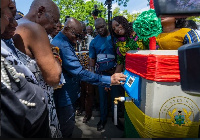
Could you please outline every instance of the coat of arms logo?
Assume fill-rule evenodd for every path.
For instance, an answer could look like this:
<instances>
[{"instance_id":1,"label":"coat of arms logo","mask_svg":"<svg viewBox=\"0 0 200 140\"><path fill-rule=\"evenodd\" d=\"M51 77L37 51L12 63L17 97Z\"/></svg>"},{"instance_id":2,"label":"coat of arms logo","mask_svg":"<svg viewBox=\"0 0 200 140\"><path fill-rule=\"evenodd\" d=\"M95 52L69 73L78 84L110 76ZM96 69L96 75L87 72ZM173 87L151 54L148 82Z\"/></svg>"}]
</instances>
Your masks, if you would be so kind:
<instances>
[{"instance_id":1,"label":"coat of arms logo","mask_svg":"<svg viewBox=\"0 0 200 140\"><path fill-rule=\"evenodd\" d=\"M176 126L180 127L184 125L187 126L190 121L191 123L191 120L189 118L192 113L191 111L188 112L184 107L182 110L178 110L178 112L176 108L175 108L171 111L173 112L168 111L168 114L171 118L172 126Z\"/></svg>"}]
</instances>

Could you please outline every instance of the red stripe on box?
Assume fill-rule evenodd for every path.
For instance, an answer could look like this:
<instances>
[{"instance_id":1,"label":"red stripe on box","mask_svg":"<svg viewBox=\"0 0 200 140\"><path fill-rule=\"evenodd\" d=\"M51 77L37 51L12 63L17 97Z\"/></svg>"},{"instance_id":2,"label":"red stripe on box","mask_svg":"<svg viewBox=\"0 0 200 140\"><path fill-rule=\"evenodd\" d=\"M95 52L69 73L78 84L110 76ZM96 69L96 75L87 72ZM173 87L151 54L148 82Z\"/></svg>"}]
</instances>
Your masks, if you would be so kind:
<instances>
[{"instance_id":1,"label":"red stripe on box","mask_svg":"<svg viewBox=\"0 0 200 140\"><path fill-rule=\"evenodd\" d=\"M131 72L136 74L148 80L156 81L161 82L180 82L180 76L179 65L178 56L174 55L163 55L145 54L135 54L127 53L126 56L126 69Z\"/></svg>"}]
</instances>

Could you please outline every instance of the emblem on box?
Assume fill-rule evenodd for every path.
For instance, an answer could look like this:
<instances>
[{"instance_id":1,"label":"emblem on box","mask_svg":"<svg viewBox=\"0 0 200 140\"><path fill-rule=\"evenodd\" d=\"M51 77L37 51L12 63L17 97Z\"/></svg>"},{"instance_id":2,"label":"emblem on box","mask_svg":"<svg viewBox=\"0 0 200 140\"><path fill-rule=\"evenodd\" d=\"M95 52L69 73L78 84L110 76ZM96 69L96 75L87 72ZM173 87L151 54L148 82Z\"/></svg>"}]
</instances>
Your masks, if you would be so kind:
<instances>
[{"instance_id":1,"label":"emblem on box","mask_svg":"<svg viewBox=\"0 0 200 140\"><path fill-rule=\"evenodd\" d=\"M190 121L191 123L191 120L189 118L192 113L191 111L188 112L187 110L183 108L183 112L186 114L183 114L181 110L178 110L177 113L176 112L177 109L175 107L171 113L169 110L168 114L171 118L172 126L179 126L180 127L184 125L187 126ZM174 115L175 113L178 115Z\"/></svg>"}]
</instances>

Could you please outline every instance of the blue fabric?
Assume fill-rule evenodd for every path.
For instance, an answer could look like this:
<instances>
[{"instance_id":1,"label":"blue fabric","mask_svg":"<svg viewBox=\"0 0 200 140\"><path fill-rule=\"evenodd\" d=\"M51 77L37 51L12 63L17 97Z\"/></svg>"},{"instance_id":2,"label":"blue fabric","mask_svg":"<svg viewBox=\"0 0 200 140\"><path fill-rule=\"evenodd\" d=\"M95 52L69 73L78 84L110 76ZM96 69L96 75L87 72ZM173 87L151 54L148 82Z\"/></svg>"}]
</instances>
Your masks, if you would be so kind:
<instances>
[{"instance_id":1,"label":"blue fabric","mask_svg":"<svg viewBox=\"0 0 200 140\"><path fill-rule=\"evenodd\" d=\"M97 35L91 42L89 48L89 57L93 59L96 59L97 55L100 54L111 54L115 55L114 54L112 43L111 37L110 35L106 37L102 37L99 35Z\"/></svg>"},{"instance_id":2,"label":"blue fabric","mask_svg":"<svg viewBox=\"0 0 200 140\"><path fill-rule=\"evenodd\" d=\"M75 49L74 48L71 44L72 44L69 40L63 33L59 32L59 34L55 37L51 43L55 46L59 47L60 51L60 56L62 60L62 71L66 82L64 85L61 89L55 90L54 96L55 100L55 102L59 107L66 106L72 104L76 101L78 97L78 93L80 93L80 80L83 81L93 84L101 86L108 86L111 84L111 80L110 76L104 76L93 73L84 69L81 65L75 53Z\"/></svg>"},{"instance_id":3,"label":"blue fabric","mask_svg":"<svg viewBox=\"0 0 200 140\"><path fill-rule=\"evenodd\" d=\"M99 35L95 37L90 44L89 51L89 57L93 59L97 59L97 55L100 54L113 54L114 56L114 52L112 44L111 36L103 37L102 37ZM108 110L107 103L107 94L108 94L104 89L106 88L98 86L99 93L100 105L100 120L105 121L106 121L107 117ZM110 89L111 87L110 95L111 93L112 113L114 112L114 107L113 102L115 97L119 97L120 95L120 86L111 86ZM100 72L101 74L106 75L111 75L105 72Z\"/></svg>"},{"instance_id":4,"label":"blue fabric","mask_svg":"<svg viewBox=\"0 0 200 140\"><path fill-rule=\"evenodd\" d=\"M190 29L189 33L188 31L184 38L183 44L186 44L198 42L200 41L200 37L196 31L192 29L191 31Z\"/></svg>"},{"instance_id":5,"label":"blue fabric","mask_svg":"<svg viewBox=\"0 0 200 140\"><path fill-rule=\"evenodd\" d=\"M14 43L12 39L7 39L9 40L2 39L5 43L12 51L18 58L18 55L16 51L16 49L14 45Z\"/></svg>"}]
</instances>

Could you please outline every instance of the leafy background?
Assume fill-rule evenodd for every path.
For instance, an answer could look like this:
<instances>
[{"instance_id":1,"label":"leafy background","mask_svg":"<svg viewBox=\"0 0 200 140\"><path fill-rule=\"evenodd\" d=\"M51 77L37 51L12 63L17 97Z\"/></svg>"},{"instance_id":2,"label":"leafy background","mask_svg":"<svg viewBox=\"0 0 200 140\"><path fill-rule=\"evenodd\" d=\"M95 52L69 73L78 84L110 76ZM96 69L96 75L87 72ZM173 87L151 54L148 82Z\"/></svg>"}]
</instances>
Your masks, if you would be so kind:
<instances>
[{"instance_id":1,"label":"leafy background","mask_svg":"<svg viewBox=\"0 0 200 140\"><path fill-rule=\"evenodd\" d=\"M103 18L107 21L108 16L107 18L108 13L107 10L107 6L103 3L96 0L87 1L83 0L53 0L58 6L60 10L62 24L64 24L65 17L68 16L73 17L79 20L79 21L83 21L88 25L86 26L90 25L94 27L94 20L92 14L93 9L94 11L94 7L95 3L98 7L98 10L101 10L101 12L98 17L102 17ZM129 22L133 22L137 17L140 13L129 13L128 10L123 10L122 12L119 7L115 7L117 8L113 9L112 16L113 17L120 15L122 15L125 17L126 17ZM123 5L125 8L130 0L112 0L118 3L118 5ZM200 22L200 16L198 17L189 17L188 19L194 20L196 22ZM148 2L151 0L147 0ZM189 0L185 0L187 1Z\"/></svg>"}]
</instances>

